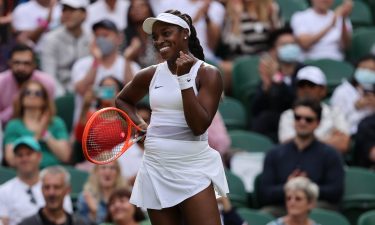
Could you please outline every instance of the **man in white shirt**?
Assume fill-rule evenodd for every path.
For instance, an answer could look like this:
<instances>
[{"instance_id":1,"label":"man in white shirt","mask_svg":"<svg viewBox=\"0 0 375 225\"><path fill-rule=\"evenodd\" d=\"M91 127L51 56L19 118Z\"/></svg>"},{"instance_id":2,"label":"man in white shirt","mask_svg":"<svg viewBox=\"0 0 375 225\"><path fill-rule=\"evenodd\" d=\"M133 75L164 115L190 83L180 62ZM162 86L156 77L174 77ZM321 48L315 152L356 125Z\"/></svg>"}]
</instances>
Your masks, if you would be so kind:
<instances>
[{"instance_id":1,"label":"man in white shirt","mask_svg":"<svg viewBox=\"0 0 375 225\"><path fill-rule=\"evenodd\" d=\"M40 144L32 137L20 137L14 144L15 161L15 165L17 172L17 177L10 180L0 186L0 220L5 225L16 225L25 218L35 214L39 209L45 205L45 201L42 194L41 186L41 182L39 178L39 167L42 157ZM72 205L71 200L67 194L64 200L64 209L71 214L72 211Z\"/></svg>"},{"instance_id":2,"label":"man in white shirt","mask_svg":"<svg viewBox=\"0 0 375 225\"><path fill-rule=\"evenodd\" d=\"M328 58L336 60L343 60L344 56L343 51L347 48L351 41L352 26L348 18L351 12L353 3L350 1L345 1L333 11L330 8L334 1L332 0L325 1L319 0L312 0L312 7L304 11L298 12L293 15L291 19L291 26L298 41L301 47L304 51L304 55L305 59L313 59Z\"/></svg>"},{"instance_id":3,"label":"man in white shirt","mask_svg":"<svg viewBox=\"0 0 375 225\"><path fill-rule=\"evenodd\" d=\"M127 26L127 17L129 5L129 1L125 0L97 0L88 7L88 14L87 19L85 23L85 28L87 31L91 31L92 25L104 19L108 19L114 22L120 31L123 31Z\"/></svg>"},{"instance_id":4,"label":"man in white shirt","mask_svg":"<svg viewBox=\"0 0 375 225\"><path fill-rule=\"evenodd\" d=\"M56 82L57 86L56 95L59 96L66 94L66 92L73 92L73 87L71 83L71 69L76 60L85 56L89 55L89 50L90 34L84 31L82 25L86 17L86 8L89 4L88 0L61 0L62 10L61 21L63 25L47 34L46 35L42 43L43 47L41 51L41 64L42 70L52 75Z\"/></svg>"},{"instance_id":5,"label":"man in white shirt","mask_svg":"<svg viewBox=\"0 0 375 225\"><path fill-rule=\"evenodd\" d=\"M322 106L322 117L318 127L315 131L316 137L321 141L332 146L341 153L344 153L348 150L350 141L350 130L348 122L346 121L343 113L337 109L331 107L323 102L322 101L326 95L326 79L325 75L318 67L312 66L306 66L299 70L297 74L297 98L311 98L320 101ZM278 134L280 143L284 143L293 139L296 134L294 127L294 118L292 108L283 112L280 118Z\"/></svg>"},{"instance_id":6,"label":"man in white shirt","mask_svg":"<svg viewBox=\"0 0 375 225\"><path fill-rule=\"evenodd\" d=\"M55 0L32 0L25 3L18 5L14 10L12 16L12 26L14 30L17 34L17 41L21 43L29 45L31 47L35 47L37 52L39 52L41 47L39 43L45 33L57 27L60 23L61 9L61 5Z\"/></svg>"},{"instance_id":7,"label":"man in white shirt","mask_svg":"<svg viewBox=\"0 0 375 225\"><path fill-rule=\"evenodd\" d=\"M73 65L72 74L72 79L76 95L75 102L75 108L74 121L77 121L81 110L83 97L86 93L99 85L100 81L109 76L112 76L125 84L131 80L132 80L134 75L140 68L138 64L118 54L119 45L121 44L120 32L114 22L110 20L102 20L93 25L93 30L95 39L91 46L91 55L80 59Z\"/></svg>"}]
</instances>

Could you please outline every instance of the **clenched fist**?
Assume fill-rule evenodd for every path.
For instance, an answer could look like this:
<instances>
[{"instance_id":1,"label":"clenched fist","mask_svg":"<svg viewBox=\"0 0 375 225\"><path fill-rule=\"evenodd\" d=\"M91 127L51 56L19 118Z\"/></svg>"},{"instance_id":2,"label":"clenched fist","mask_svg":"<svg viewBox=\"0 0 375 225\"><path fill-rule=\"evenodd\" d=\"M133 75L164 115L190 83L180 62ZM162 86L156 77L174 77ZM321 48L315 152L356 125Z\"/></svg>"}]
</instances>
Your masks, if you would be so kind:
<instances>
[{"instance_id":1,"label":"clenched fist","mask_svg":"<svg viewBox=\"0 0 375 225\"><path fill-rule=\"evenodd\" d=\"M194 64L195 62L195 58L188 54L186 54L181 51L180 50L180 55L177 59L176 62L177 68L176 72L177 76L180 76L189 73L191 68Z\"/></svg>"}]
</instances>

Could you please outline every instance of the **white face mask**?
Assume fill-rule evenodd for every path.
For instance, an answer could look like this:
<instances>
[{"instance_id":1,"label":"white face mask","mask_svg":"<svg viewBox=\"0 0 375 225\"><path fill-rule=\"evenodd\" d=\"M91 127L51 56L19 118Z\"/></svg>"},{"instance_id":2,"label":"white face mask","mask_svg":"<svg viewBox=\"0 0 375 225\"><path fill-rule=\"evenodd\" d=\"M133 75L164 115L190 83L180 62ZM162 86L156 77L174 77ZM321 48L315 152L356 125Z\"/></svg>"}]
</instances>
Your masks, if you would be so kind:
<instances>
[{"instance_id":1,"label":"white face mask","mask_svg":"<svg viewBox=\"0 0 375 225\"><path fill-rule=\"evenodd\" d=\"M359 68L355 70L354 77L358 83L364 87L366 89L372 89L372 88L375 84L375 71L367 69L361 68Z\"/></svg>"},{"instance_id":2,"label":"white face mask","mask_svg":"<svg viewBox=\"0 0 375 225\"><path fill-rule=\"evenodd\" d=\"M282 46L277 49L277 54L280 61L289 63L294 62L298 62L301 56L301 49L297 44L293 43L289 44L287 44Z\"/></svg>"}]
</instances>

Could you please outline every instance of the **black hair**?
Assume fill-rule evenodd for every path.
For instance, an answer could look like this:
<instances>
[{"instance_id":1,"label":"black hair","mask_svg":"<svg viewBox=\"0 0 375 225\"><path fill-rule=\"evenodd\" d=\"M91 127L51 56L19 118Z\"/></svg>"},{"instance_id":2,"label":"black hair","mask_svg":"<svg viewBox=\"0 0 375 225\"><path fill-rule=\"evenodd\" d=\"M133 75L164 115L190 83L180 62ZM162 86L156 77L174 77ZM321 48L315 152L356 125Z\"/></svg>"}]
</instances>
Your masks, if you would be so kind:
<instances>
[{"instance_id":1,"label":"black hair","mask_svg":"<svg viewBox=\"0 0 375 225\"><path fill-rule=\"evenodd\" d=\"M268 43L271 48L275 47L275 45L278 39L283 35L288 34L293 35L293 31L291 27L287 26L284 27L273 31L269 34Z\"/></svg>"},{"instance_id":2,"label":"black hair","mask_svg":"<svg viewBox=\"0 0 375 225\"><path fill-rule=\"evenodd\" d=\"M188 41L188 46L190 51L194 56L203 61L205 60L203 49L198 38L197 37L196 29L195 28L192 24L192 20L191 18L188 14L184 14L177 10L168 10L164 12L167 13L169 13L177 16L183 19L189 25L190 31L190 35Z\"/></svg>"},{"instance_id":3,"label":"black hair","mask_svg":"<svg viewBox=\"0 0 375 225\"><path fill-rule=\"evenodd\" d=\"M365 61L370 60L375 61L375 55L373 54L367 54L363 56L358 59L354 64L355 69L354 69L351 80L350 81L352 85L356 86L358 85L358 81L355 79L354 74L360 63L364 62Z\"/></svg>"},{"instance_id":4,"label":"black hair","mask_svg":"<svg viewBox=\"0 0 375 225\"><path fill-rule=\"evenodd\" d=\"M137 30L136 31L137 24L133 21L132 20L130 13L133 7L133 1L130 1L130 4L128 8L127 15L127 24L128 24L125 30L124 29L125 39L125 47L129 46L132 39L135 37L139 36ZM151 6L149 0L145 0L145 1L147 4L150 15L148 16L154 17L155 15Z\"/></svg>"},{"instance_id":5,"label":"black hair","mask_svg":"<svg viewBox=\"0 0 375 225\"><path fill-rule=\"evenodd\" d=\"M317 120L319 121L321 120L322 112L322 108L320 102L312 98L309 98L305 97L303 98L298 98L294 103L292 108L293 108L294 111L297 107L302 106L310 108L316 115L317 116Z\"/></svg>"},{"instance_id":6,"label":"black hair","mask_svg":"<svg viewBox=\"0 0 375 225\"><path fill-rule=\"evenodd\" d=\"M124 86L124 84L122 82L112 75L108 76L107 76L102 79L99 84L99 86L102 86L105 80L110 79L114 80L119 91L121 91Z\"/></svg>"},{"instance_id":7,"label":"black hair","mask_svg":"<svg viewBox=\"0 0 375 225\"><path fill-rule=\"evenodd\" d=\"M361 62L362 63L364 61L370 60L375 61L375 55L373 54L367 54L363 56L358 59L355 64L355 68L357 68Z\"/></svg>"},{"instance_id":8,"label":"black hair","mask_svg":"<svg viewBox=\"0 0 375 225\"><path fill-rule=\"evenodd\" d=\"M9 57L12 58L15 53L28 51L32 53L33 60L36 60L36 57L34 52L32 48L24 44L18 44L14 46L10 52L10 53Z\"/></svg>"}]
</instances>

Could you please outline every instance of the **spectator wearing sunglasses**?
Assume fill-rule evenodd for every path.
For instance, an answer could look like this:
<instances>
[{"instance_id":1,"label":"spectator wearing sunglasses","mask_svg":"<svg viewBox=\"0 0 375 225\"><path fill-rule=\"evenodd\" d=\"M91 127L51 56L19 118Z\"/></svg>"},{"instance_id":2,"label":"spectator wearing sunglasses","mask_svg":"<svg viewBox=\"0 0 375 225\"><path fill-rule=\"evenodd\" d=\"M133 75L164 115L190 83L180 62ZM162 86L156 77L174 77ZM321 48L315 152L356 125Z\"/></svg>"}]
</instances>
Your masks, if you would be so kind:
<instances>
[{"instance_id":1,"label":"spectator wearing sunglasses","mask_svg":"<svg viewBox=\"0 0 375 225\"><path fill-rule=\"evenodd\" d=\"M350 138L350 129L348 121L345 118L343 113L337 108L331 107L325 103L323 101L327 94L326 79L325 75L318 67L312 66L306 66L298 71L297 76L297 90L296 92L297 98L311 98L319 102L322 107L322 118L315 132L316 137L321 141L332 146L338 151L343 154L346 153L349 148ZM293 110L290 109L283 112L280 117L278 133L280 143L284 143L293 139L296 135L296 130L293 129L294 125Z\"/></svg>"},{"instance_id":2,"label":"spectator wearing sunglasses","mask_svg":"<svg viewBox=\"0 0 375 225\"><path fill-rule=\"evenodd\" d=\"M55 96L55 87L56 85L51 75L48 74L36 69L36 58L34 53L32 49L25 45L16 45L12 50L10 56L9 65L10 69L0 73L0 88L1 92L0 99L0 120L4 126L11 118L13 113L13 103L23 84L30 80L34 80L40 82L44 85L48 91L49 96L52 98Z\"/></svg>"},{"instance_id":3,"label":"spectator wearing sunglasses","mask_svg":"<svg viewBox=\"0 0 375 225\"><path fill-rule=\"evenodd\" d=\"M292 116L294 121L295 137L290 141L280 145L269 151L266 155L264 163L263 172L260 181L260 191L261 201L264 206L263 210L273 214L276 218L286 214L284 203L285 195L283 188L284 184L294 177L307 177L319 186L319 198L317 203L317 207L335 210L343 195L344 177L343 162L338 152L330 146L318 140L315 135L314 131L318 128L323 115L321 104L316 100L309 98L301 98L295 102L292 111Z\"/></svg>"},{"instance_id":4,"label":"spectator wearing sunglasses","mask_svg":"<svg viewBox=\"0 0 375 225\"><path fill-rule=\"evenodd\" d=\"M42 158L42 147L33 137L27 136L23 136L15 141L13 145L14 157L14 163L17 173L16 177L8 181L0 186L0 223L11 225L16 225L25 218L37 213L39 209L45 205L45 201L42 194L42 185L39 178L39 168ZM66 211L72 213L72 204L69 196L65 196L63 206Z\"/></svg>"},{"instance_id":5,"label":"spectator wearing sunglasses","mask_svg":"<svg viewBox=\"0 0 375 225\"><path fill-rule=\"evenodd\" d=\"M24 84L20 91L20 93L14 104L14 119L10 120L5 129L4 137L5 153L5 161L10 166L15 166L14 153L14 141L18 138L24 136L30 136L35 138L41 146L42 157L40 167L43 168L52 165L64 163L68 163L70 160L72 150L68 140L69 137L66 126L63 120L55 115L55 109L54 102L49 98L48 93L42 84L36 81L29 81Z\"/></svg>"}]
</instances>

